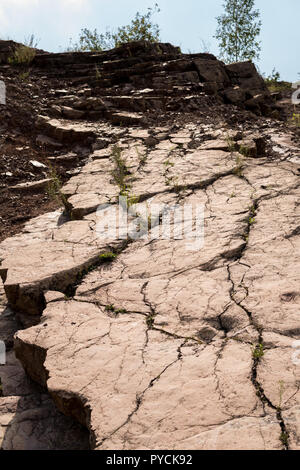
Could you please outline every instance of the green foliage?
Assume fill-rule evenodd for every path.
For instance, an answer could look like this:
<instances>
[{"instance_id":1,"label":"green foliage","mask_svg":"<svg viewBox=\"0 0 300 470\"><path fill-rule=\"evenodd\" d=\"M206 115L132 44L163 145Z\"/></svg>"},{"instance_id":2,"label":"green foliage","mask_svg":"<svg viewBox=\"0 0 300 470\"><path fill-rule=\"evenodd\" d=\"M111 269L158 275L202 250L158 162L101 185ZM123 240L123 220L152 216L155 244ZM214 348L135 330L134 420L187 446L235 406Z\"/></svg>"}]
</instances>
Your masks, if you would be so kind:
<instances>
[{"instance_id":1,"label":"green foliage","mask_svg":"<svg viewBox=\"0 0 300 470\"><path fill-rule=\"evenodd\" d=\"M285 447L289 446L288 445L289 436L288 433L284 432L281 432L280 436L280 440Z\"/></svg>"},{"instance_id":2,"label":"green foliage","mask_svg":"<svg viewBox=\"0 0 300 470\"><path fill-rule=\"evenodd\" d=\"M22 81L28 81L30 75L29 71L25 71L27 72L23 72L19 74L18 78Z\"/></svg>"},{"instance_id":3,"label":"green foliage","mask_svg":"<svg viewBox=\"0 0 300 470\"><path fill-rule=\"evenodd\" d=\"M300 127L300 114L298 113L293 113L292 119L291 119L293 124L297 126L298 127Z\"/></svg>"},{"instance_id":4,"label":"green foliage","mask_svg":"<svg viewBox=\"0 0 300 470\"><path fill-rule=\"evenodd\" d=\"M160 38L160 30L158 24L153 24L152 18L154 14L160 12L157 2L153 8L148 8L147 13L143 14L137 12L135 17L130 24L125 26L119 27L116 33L112 35L116 48L117 47L125 43L143 40L153 42L158 42Z\"/></svg>"},{"instance_id":5,"label":"green foliage","mask_svg":"<svg viewBox=\"0 0 300 470\"><path fill-rule=\"evenodd\" d=\"M264 356L264 352L263 345L261 344L257 344L253 350L252 354L254 359L259 359L263 357Z\"/></svg>"},{"instance_id":6,"label":"green foliage","mask_svg":"<svg viewBox=\"0 0 300 470\"><path fill-rule=\"evenodd\" d=\"M110 305L106 305L105 310L106 311L111 312L117 315L119 314L123 314L127 313L127 310L125 309L119 309L115 308L115 306L111 304Z\"/></svg>"},{"instance_id":7,"label":"green foliage","mask_svg":"<svg viewBox=\"0 0 300 470\"><path fill-rule=\"evenodd\" d=\"M280 73L274 68L273 67L272 73L266 78L266 82L277 83L280 81Z\"/></svg>"},{"instance_id":8,"label":"green foliage","mask_svg":"<svg viewBox=\"0 0 300 470\"><path fill-rule=\"evenodd\" d=\"M100 255L99 256L100 260L104 262L110 262L114 260L117 256L117 254L111 252L107 252L105 253L104 253Z\"/></svg>"},{"instance_id":9,"label":"green foliage","mask_svg":"<svg viewBox=\"0 0 300 470\"><path fill-rule=\"evenodd\" d=\"M266 84L270 92L276 92L280 91L291 90L291 88L292 84L288 82L282 81L280 79L280 74L274 67L272 71L272 72L269 76L265 77L264 78Z\"/></svg>"},{"instance_id":10,"label":"green foliage","mask_svg":"<svg viewBox=\"0 0 300 470\"><path fill-rule=\"evenodd\" d=\"M155 322L155 318L154 314L149 314L151 315L148 315L146 319L146 323L148 328L151 329L153 328Z\"/></svg>"},{"instance_id":11,"label":"green foliage","mask_svg":"<svg viewBox=\"0 0 300 470\"><path fill-rule=\"evenodd\" d=\"M239 154L240 152L243 156L247 157L248 156L250 151L249 148L242 144L241 146L240 144L239 150Z\"/></svg>"},{"instance_id":12,"label":"green foliage","mask_svg":"<svg viewBox=\"0 0 300 470\"><path fill-rule=\"evenodd\" d=\"M8 62L9 64L14 65L30 65L31 63L34 59L36 55L36 48L38 44L38 42L33 34L29 37L30 38L25 39L24 44L17 47L13 53L11 57L9 57Z\"/></svg>"},{"instance_id":13,"label":"green foliage","mask_svg":"<svg viewBox=\"0 0 300 470\"><path fill-rule=\"evenodd\" d=\"M220 53L224 61L228 63L236 62L246 60L258 59L261 48L260 43L257 39L261 31L260 10L254 10L254 0L225 0L224 7L225 11L223 15L217 17L218 26L215 37L219 42Z\"/></svg>"},{"instance_id":14,"label":"green foliage","mask_svg":"<svg viewBox=\"0 0 300 470\"><path fill-rule=\"evenodd\" d=\"M238 155L237 155L235 160L236 166L234 170L233 169L233 174L235 174L237 176L242 178L243 176L243 159Z\"/></svg>"},{"instance_id":15,"label":"green foliage","mask_svg":"<svg viewBox=\"0 0 300 470\"><path fill-rule=\"evenodd\" d=\"M236 150L236 144L234 140L228 136L227 135L226 140L228 148L228 151L232 153Z\"/></svg>"},{"instance_id":16,"label":"green foliage","mask_svg":"<svg viewBox=\"0 0 300 470\"><path fill-rule=\"evenodd\" d=\"M70 40L70 44L66 51L81 51L89 51L94 52L108 50L126 43L143 40L153 42L158 42L160 38L160 30L158 24L153 23L153 15L161 11L156 3L153 8L148 8L147 12L144 14L137 12L130 24L118 28L116 32L107 30L105 33L98 33L97 29L91 30L87 28L82 29L77 43L72 43L72 39Z\"/></svg>"},{"instance_id":17,"label":"green foliage","mask_svg":"<svg viewBox=\"0 0 300 470\"><path fill-rule=\"evenodd\" d=\"M169 159L164 162L162 163L167 167L174 167L174 163L172 161L171 163Z\"/></svg>"},{"instance_id":18,"label":"green foliage","mask_svg":"<svg viewBox=\"0 0 300 470\"><path fill-rule=\"evenodd\" d=\"M49 197L54 200L60 204L62 203L65 207L68 207L68 203L66 198L64 194L62 192L62 183L55 169L50 165L48 176L51 180L48 185L47 192Z\"/></svg>"},{"instance_id":19,"label":"green foliage","mask_svg":"<svg viewBox=\"0 0 300 470\"><path fill-rule=\"evenodd\" d=\"M117 145L115 145L112 150L112 159L114 163L114 168L111 174L113 178L116 185L119 186L121 195L127 195L128 190L127 181L128 171L125 160L122 156L122 149Z\"/></svg>"},{"instance_id":20,"label":"green foliage","mask_svg":"<svg viewBox=\"0 0 300 470\"><path fill-rule=\"evenodd\" d=\"M71 39L69 46L67 49L68 52L74 51L72 52L97 52L114 48L114 42L112 37L112 33L108 31L105 33L99 34L97 29L91 30L85 28L81 30L78 42L73 44Z\"/></svg>"}]
</instances>

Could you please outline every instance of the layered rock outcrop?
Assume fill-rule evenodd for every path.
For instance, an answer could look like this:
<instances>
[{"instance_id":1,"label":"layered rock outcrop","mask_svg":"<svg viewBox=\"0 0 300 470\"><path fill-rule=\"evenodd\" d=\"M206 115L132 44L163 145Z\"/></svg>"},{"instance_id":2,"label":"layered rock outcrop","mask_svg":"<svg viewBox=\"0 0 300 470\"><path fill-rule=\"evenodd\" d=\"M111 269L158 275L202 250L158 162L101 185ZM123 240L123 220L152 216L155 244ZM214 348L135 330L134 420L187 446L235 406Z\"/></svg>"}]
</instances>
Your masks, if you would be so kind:
<instances>
[{"instance_id":1,"label":"layered rock outcrop","mask_svg":"<svg viewBox=\"0 0 300 470\"><path fill-rule=\"evenodd\" d=\"M51 54L38 51L31 65L36 75L45 75L50 78L65 80L71 85L76 86L87 84L92 87L91 97L67 97L56 101L54 109L59 116L75 119L85 117L95 119L106 117L120 123L125 122L127 117L115 115L121 111L150 112L149 119L153 111L159 113L178 110L182 112L196 111L200 107L211 104L207 96L250 109L258 114L270 115L274 114L275 107L264 81L257 72L253 63L249 62L226 65L211 54L204 53L196 54L182 54L180 49L169 44L141 42L124 45L111 51L95 53L67 53ZM13 45L4 42L1 58L3 63Z\"/></svg>"}]
</instances>

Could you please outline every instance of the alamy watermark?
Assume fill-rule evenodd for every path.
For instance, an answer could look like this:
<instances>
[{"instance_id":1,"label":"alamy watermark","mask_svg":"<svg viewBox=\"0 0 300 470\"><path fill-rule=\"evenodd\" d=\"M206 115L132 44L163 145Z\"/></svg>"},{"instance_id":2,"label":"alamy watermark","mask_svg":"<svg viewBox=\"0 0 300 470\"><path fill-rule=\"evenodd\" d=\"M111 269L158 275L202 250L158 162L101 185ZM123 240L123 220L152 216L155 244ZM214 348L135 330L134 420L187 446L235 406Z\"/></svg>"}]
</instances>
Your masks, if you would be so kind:
<instances>
[{"instance_id":1,"label":"alamy watermark","mask_svg":"<svg viewBox=\"0 0 300 470\"><path fill-rule=\"evenodd\" d=\"M6 86L4 82L2 81L0 81L0 105L6 105Z\"/></svg>"},{"instance_id":2,"label":"alamy watermark","mask_svg":"<svg viewBox=\"0 0 300 470\"><path fill-rule=\"evenodd\" d=\"M99 206L96 213L97 215L96 232L99 239L106 240L112 240L117 239L124 240L128 239L135 240L185 240L185 248L189 251L197 251L204 247L204 205L200 204L194 204L172 205L152 203L147 202L130 204L130 200L126 197L120 196L118 205L108 204L104 204Z\"/></svg>"}]
</instances>

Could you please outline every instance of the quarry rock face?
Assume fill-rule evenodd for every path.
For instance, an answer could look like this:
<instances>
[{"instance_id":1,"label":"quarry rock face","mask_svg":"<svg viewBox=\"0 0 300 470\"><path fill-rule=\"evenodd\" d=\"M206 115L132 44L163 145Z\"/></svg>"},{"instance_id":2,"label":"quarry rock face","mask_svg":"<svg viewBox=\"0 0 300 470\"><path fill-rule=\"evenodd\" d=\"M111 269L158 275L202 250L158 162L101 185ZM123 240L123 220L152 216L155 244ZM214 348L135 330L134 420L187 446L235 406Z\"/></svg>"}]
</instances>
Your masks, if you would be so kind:
<instances>
[{"instance_id":1,"label":"quarry rock face","mask_svg":"<svg viewBox=\"0 0 300 470\"><path fill-rule=\"evenodd\" d=\"M50 54L38 50L31 66L36 74L67 80L70 85L78 86L83 84L93 86L92 95L71 96L64 92L53 104L51 108L54 117L73 119L87 118L92 119L106 118L117 124L139 124L138 116L129 122L125 112L134 110L139 113L164 111L177 109L182 112L193 111L198 106L208 106L211 101L206 96L246 108L258 114L272 115L275 105L263 80L259 75L253 63L249 62L226 65L211 54L204 53L196 54L182 54L180 49L169 44L154 44L142 41L124 45L111 51L87 53L70 53ZM0 44L0 61L5 63L10 56L9 52L19 46L3 40ZM123 108L124 117L117 117L115 111ZM56 133L60 139L64 139L66 134L62 130ZM144 122L152 117L144 116ZM39 128L42 123L39 117ZM73 137L81 135L77 132Z\"/></svg>"},{"instance_id":2,"label":"quarry rock face","mask_svg":"<svg viewBox=\"0 0 300 470\"><path fill-rule=\"evenodd\" d=\"M3 449L31 448L38 449L144 449L207 450L246 449L279 450L300 448L299 282L300 275L299 200L300 148L292 133L268 117L256 117L244 108L269 116L274 110L270 95L252 63L225 65L209 54L184 55L172 45L136 43L109 52L37 55L33 65L37 74L62 74L43 112L36 116L36 132L69 149L80 145L87 150L75 174L58 190L62 208L42 214L27 222L19 233L0 242L1 305L0 332L9 349L9 360L0 370L3 395L0 399L0 437ZM201 112L218 102L220 118L192 117L194 104L202 105ZM175 206L181 215L188 208L198 209L187 213L185 231L173 212ZM33 415L37 424L34 432L24 417ZM233 124L226 113L237 113L239 121ZM124 237L124 212L131 228ZM172 106L178 111L178 120L171 122ZM72 113L70 109L83 111L79 119ZM95 78L95 63L101 72ZM107 224L115 229L105 233ZM32 441L23 438L29 431Z\"/></svg>"}]
</instances>

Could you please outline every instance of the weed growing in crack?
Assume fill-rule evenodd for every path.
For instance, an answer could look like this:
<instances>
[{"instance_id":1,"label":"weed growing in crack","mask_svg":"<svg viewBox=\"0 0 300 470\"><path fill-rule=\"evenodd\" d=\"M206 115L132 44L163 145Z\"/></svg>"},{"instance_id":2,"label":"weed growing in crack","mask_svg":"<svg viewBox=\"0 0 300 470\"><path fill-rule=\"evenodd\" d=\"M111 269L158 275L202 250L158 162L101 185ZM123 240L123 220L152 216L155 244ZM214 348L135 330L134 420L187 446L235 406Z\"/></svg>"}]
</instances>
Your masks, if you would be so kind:
<instances>
[{"instance_id":1,"label":"weed growing in crack","mask_svg":"<svg viewBox=\"0 0 300 470\"><path fill-rule=\"evenodd\" d=\"M234 170L233 169L233 173L237 176L241 178L243 177L243 160L241 156L239 155L237 155L236 158L235 163L236 161L236 166Z\"/></svg>"},{"instance_id":2,"label":"weed growing in crack","mask_svg":"<svg viewBox=\"0 0 300 470\"><path fill-rule=\"evenodd\" d=\"M139 160L139 162L141 166L145 165L148 157L148 151L147 151L143 154L139 151L138 146L135 147Z\"/></svg>"},{"instance_id":3,"label":"weed growing in crack","mask_svg":"<svg viewBox=\"0 0 300 470\"><path fill-rule=\"evenodd\" d=\"M104 253L100 255L99 254L99 259L103 262L110 262L114 260L117 256L117 254L112 252L107 252L105 253Z\"/></svg>"},{"instance_id":4,"label":"weed growing in crack","mask_svg":"<svg viewBox=\"0 0 300 470\"><path fill-rule=\"evenodd\" d=\"M23 72L19 74L18 78L22 81L28 81L30 74L30 73L28 70L27 72Z\"/></svg>"},{"instance_id":5,"label":"weed growing in crack","mask_svg":"<svg viewBox=\"0 0 300 470\"><path fill-rule=\"evenodd\" d=\"M112 176L116 185L119 186L121 194L127 191L128 190L127 183L127 178L129 173L128 169L126 165L126 161L122 158L122 150L119 146L115 145L112 150L112 154L111 156L113 161L115 165L115 167L111 173Z\"/></svg>"},{"instance_id":6,"label":"weed growing in crack","mask_svg":"<svg viewBox=\"0 0 300 470\"><path fill-rule=\"evenodd\" d=\"M123 191L121 191L120 196L124 196L122 197L126 198L126 204L128 209L132 206L133 206L139 203L140 198L139 196L131 195L130 192L130 187L127 187L127 190Z\"/></svg>"},{"instance_id":7,"label":"weed growing in crack","mask_svg":"<svg viewBox=\"0 0 300 470\"><path fill-rule=\"evenodd\" d=\"M173 190L177 193L179 194L181 191L186 189L186 187L182 187L179 183L179 177L177 176L174 176L170 177L166 177L166 181L165 181L167 186L172 186Z\"/></svg>"},{"instance_id":8,"label":"weed growing in crack","mask_svg":"<svg viewBox=\"0 0 300 470\"><path fill-rule=\"evenodd\" d=\"M261 359L264 355L264 351L263 344L260 343L256 345L252 352L253 358L257 360Z\"/></svg>"},{"instance_id":9,"label":"weed growing in crack","mask_svg":"<svg viewBox=\"0 0 300 470\"><path fill-rule=\"evenodd\" d=\"M239 153L246 157L248 157L250 152L248 147L244 146L245 145L240 145L239 149Z\"/></svg>"},{"instance_id":10,"label":"weed growing in crack","mask_svg":"<svg viewBox=\"0 0 300 470\"><path fill-rule=\"evenodd\" d=\"M168 169L170 167L174 167L174 163L172 161L171 163L169 159L164 162L163 163L164 166Z\"/></svg>"},{"instance_id":11,"label":"weed growing in crack","mask_svg":"<svg viewBox=\"0 0 300 470\"><path fill-rule=\"evenodd\" d=\"M61 190L62 188L62 183L54 168L50 166L49 175L49 177L51 180L48 185L47 192L50 198L57 201L58 203L62 203L68 210L69 203L68 205L67 199Z\"/></svg>"},{"instance_id":12,"label":"weed growing in crack","mask_svg":"<svg viewBox=\"0 0 300 470\"><path fill-rule=\"evenodd\" d=\"M105 311L114 313L116 315L120 314L124 314L128 312L127 311L126 309L119 309L115 308L115 306L111 304L110 305L106 305L105 307Z\"/></svg>"},{"instance_id":13,"label":"weed growing in crack","mask_svg":"<svg viewBox=\"0 0 300 470\"><path fill-rule=\"evenodd\" d=\"M252 225L256 222L254 217L249 217L248 221L249 225Z\"/></svg>"},{"instance_id":14,"label":"weed growing in crack","mask_svg":"<svg viewBox=\"0 0 300 470\"><path fill-rule=\"evenodd\" d=\"M152 314L148 316L147 315L146 321L147 327L150 329L152 329L154 325L155 319L153 314Z\"/></svg>"},{"instance_id":15,"label":"weed growing in crack","mask_svg":"<svg viewBox=\"0 0 300 470\"><path fill-rule=\"evenodd\" d=\"M280 440L283 445L287 448L289 444L288 439L289 441L289 436L287 432L282 431L280 435Z\"/></svg>"},{"instance_id":16,"label":"weed growing in crack","mask_svg":"<svg viewBox=\"0 0 300 470\"><path fill-rule=\"evenodd\" d=\"M226 138L227 147L229 152L233 153L236 149L236 144L233 140L233 139L228 136Z\"/></svg>"}]
</instances>

